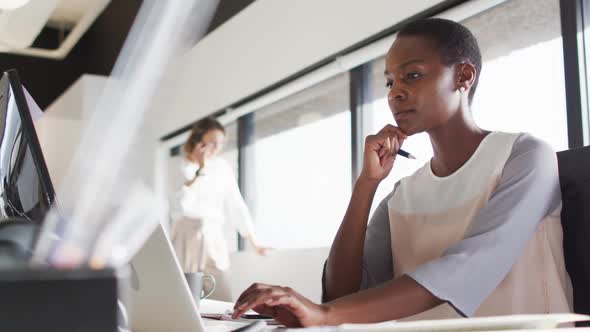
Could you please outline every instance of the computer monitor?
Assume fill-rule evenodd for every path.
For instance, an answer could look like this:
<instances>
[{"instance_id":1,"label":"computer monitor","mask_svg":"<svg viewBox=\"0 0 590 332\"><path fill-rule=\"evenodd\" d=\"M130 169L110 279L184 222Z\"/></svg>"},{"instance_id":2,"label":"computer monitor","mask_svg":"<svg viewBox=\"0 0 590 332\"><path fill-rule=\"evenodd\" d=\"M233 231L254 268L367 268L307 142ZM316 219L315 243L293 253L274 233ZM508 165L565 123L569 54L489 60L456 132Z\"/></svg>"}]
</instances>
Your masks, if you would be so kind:
<instances>
[{"instance_id":1,"label":"computer monitor","mask_svg":"<svg viewBox=\"0 0 590 332\"><path fill-rule=\"evenodd\" d=\"M0 222L16 217L40 223L55 202L55 193L36 133L19 77L15 70L10 70L2 73L0 81Z\"/></svg>"}]
</instances>

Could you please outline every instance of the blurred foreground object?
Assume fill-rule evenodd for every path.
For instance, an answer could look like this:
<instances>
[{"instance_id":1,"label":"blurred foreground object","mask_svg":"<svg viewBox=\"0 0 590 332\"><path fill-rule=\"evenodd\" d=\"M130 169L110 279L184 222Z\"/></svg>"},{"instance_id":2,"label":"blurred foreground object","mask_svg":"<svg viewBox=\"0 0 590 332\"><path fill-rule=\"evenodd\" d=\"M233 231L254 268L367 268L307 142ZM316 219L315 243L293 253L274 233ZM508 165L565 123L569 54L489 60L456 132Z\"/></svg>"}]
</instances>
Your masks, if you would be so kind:
<instances>
[{"instance_id":1,"label":"blurred foreground object","mask_svg":"<svg viewBox=\"0 0 590 332\"><path fill-rule=\"evenodd\" d=\"M54 207L45 219L33 259L35 263L46 263L60 267L77 267L83 265L99 268L106 265L116 267L128 262L149 236L160 220L163 203L154 193L152 184L153 174L144 170L152 168L157 139L151 127L163 110L155 107L158 99L174 97L158 95L172 90L163 87L163 78L176 75L170 68L181 68L178 64L183 53L203 35L215 11L217 1L176 0L172 1L144 1L107 84L92 113L83 120L82 136L77 150L61 187L58 191L59 209ZM179 82L166 79L166 85Z\"/></svg>"}]
</instances>

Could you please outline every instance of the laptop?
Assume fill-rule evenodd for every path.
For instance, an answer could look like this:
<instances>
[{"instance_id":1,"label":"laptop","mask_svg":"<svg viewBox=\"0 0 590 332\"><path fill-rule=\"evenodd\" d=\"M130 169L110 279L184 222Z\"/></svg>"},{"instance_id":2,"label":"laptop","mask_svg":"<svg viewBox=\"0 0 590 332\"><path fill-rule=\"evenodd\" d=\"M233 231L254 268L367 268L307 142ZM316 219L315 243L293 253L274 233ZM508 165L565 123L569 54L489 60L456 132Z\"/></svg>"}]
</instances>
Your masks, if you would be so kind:
<instances>
[{"instance_id":1,"label":"laptop","mask_svg":"<svg viewBox=\"0 0 590 332\"><path fill-rule=\"evenodd\" d=\"M130 274L128 299L129 317L132 332L159 332L163 331L176 332L204 332L204 325L178 262L174 254L173 249L162 226L158 225L156 229L133 259L130 265Z\"/></svg>"},{"instance_id":2,"label":"laptop","mask_svg":"<svg viewBox=\"0 0 590 332\"><path fill-rule=\"evenodd\" d=\"M158 225L156 229L132 260L130 266L129 294L127 294L130 326L132 332L201 332L205 330L205 326L221 330L229 331L248 324L243 322L202 320L196 305L168 237L162 226Z\"/></svg>"}]
</instances>

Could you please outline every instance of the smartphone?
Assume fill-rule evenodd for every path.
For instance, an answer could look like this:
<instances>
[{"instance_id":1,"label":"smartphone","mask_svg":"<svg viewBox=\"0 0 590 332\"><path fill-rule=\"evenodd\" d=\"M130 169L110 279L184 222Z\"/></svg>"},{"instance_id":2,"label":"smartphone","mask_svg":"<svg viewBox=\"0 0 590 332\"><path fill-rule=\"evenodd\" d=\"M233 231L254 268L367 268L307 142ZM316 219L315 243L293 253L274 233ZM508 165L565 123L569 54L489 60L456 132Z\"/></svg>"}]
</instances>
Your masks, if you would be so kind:
<instances>
[{"instance_id":1,"label":"smartphone","mask_svg":"<svg viewBox=\"0 0 590 332\"><path fill-rule=\"evenodd\" d=\"M273 319L273 317L271 316L262 315L258 314L244 314L240 317L246 319Z\"/></svg>"}]
</instances>

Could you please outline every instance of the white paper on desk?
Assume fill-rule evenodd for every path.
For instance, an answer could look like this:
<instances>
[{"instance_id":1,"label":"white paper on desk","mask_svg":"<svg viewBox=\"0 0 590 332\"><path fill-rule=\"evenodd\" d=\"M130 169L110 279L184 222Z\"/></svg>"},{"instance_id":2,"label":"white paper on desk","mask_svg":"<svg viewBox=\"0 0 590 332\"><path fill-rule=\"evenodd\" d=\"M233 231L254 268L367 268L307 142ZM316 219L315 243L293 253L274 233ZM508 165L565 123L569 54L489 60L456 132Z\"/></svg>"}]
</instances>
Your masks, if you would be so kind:
<instances>
[{"instance_id":1,"label":"white paper on desk","mask_svg":"<svg viewBox=\"0 0 590 332\"><path fill-rule=\"evenodd\" d=\"M485 317L432 320L427 320L408 322L391 321L387 322L372 324L344 324L339 326L339 331L378 332L395 332L444 331L480 331L503 330L538 329L546 329L553 328L562 323L590 320L590 316L575 314L536 314L532 315L516 315Z\"/></svg>"}]
</instances>

